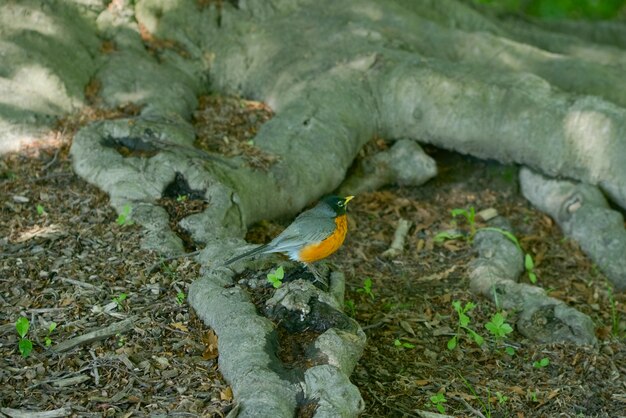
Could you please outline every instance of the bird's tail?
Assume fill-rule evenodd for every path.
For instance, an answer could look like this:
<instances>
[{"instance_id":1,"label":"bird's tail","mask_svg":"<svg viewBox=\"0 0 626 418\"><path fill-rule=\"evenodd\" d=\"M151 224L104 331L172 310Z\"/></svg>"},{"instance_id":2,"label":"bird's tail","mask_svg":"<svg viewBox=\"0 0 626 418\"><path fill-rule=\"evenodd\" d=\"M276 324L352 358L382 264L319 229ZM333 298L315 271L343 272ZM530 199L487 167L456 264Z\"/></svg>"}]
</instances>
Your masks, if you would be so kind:
<instances>
[{"instance_id":1,"label":"bird's tail","mask_svg":"<svg viewBox=\"0 0 626 418\"><path fill-rule=\"evenodd\" d=\"M224 263L224 267L225 266L232 264L232 263L241 259L253 256L257 254L265 252L269 246L268 244L264 244L251 250L232 258L228 260Z\"/></svg>"}]
</instances>

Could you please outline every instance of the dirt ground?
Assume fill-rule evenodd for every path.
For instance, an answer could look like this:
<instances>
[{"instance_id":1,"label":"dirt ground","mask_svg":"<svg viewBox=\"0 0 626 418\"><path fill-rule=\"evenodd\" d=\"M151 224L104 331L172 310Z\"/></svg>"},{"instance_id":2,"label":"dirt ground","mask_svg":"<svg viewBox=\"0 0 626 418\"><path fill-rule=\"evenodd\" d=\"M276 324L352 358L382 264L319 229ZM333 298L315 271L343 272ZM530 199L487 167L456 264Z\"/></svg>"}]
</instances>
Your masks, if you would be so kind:
<instances>
[{"instance_id":1,"label":"dirt ground","mask_svg":"<svg viewBox=\"0 0 626 418\"><path fill-rule=\"evenodd\" d=\"M365 417L413 417L420 411L443 411L451 416L498 417L626 417L626 294L612 294L605 278L572 241L565 238L551 219L532 208L518 193L517 169L433 149L426 149L438 162L440 175L420 188L393 187L357 196L349 205L350 233L343 248L327 261L347 274L346 310L363 326L368 338L367 348L352 377L366 401ZM185 299L188 285L198 276L199 266L191 259L166 260L139 247L141 228L122 219L109 207L107 195L73 175L68 156L69 140L77 124L66 125L35 147L1 158L0 172L0 409L9 416L10 409L41 411L63 408L75 416L143 416L148 414L223 417L234 407L232 392L219 373L215 335L194 316ZM453 229L468 230L462 220L454 225L450 210L474 207L477 211L492 207L512 222L523 249L533 255L538 283L552 295L590 316L597 326L598 347L578 347L568 344L536 345L514 331L498 342L484 326L498 310L493 304L469 292L466 266L474 256L470 244L462 239L438 243L433 239L441 231ZM206 112L197 115L196 123L215 123L213 131L197 130L225 144L212 150L243 156L261 168L272 163L271 157L255 153L251 140L259 124L271 116L267 113L242 118L242 112L267 112L260 106L226 100L205 100ZM475 303L469 326L486 339L480 347L462 332L455 350L446 348L459 323L452 302ZM400 218L412 221L403 254L392 260L382 258ZM126 330L92 338L60 354L53 349L93 330L101 330L126 318L130 324ZM21 315L31 323L27 336L35 348L26 359L20 354L15 323ZM174 217L198 209L198 204L181 196L166 203ZM269 221L254 229L255 236L273 236L284 224ZM506 312L506 322L515 324L516 312ZM246 143L243 153L228 140ZM515 348L515 354L505 353L505 347Z\"/></svg>"}]
</instances>

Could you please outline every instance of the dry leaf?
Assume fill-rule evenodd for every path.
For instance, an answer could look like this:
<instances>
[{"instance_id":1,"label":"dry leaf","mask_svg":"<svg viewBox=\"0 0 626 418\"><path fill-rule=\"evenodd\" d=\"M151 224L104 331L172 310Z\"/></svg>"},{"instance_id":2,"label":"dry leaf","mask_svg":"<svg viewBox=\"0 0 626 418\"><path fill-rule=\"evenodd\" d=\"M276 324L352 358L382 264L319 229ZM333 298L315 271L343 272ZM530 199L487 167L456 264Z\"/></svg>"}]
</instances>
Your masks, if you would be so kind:
<instances>
[{"instance_id":1,"label":"dry leaf","mask_svg":"<svg viewBox=\"0 0 626 418\"><path fill-rule=\"evenodd\" d=\"M217 358L219 354L218 351L218 338L213 330L208 330L205 334L202 339L205 346L205 349L203 353L203 358L206 360L211 360Z\"/></svg>"},{"instance_id":2,"label":"dry leaf","mask_svg":"<svg viewBox=\"0 0 626 418\"><path fill-rule=\"evenodd\" d=\"M35 226L27 230L20 233L15 242L20 243L36 238L51 240L57 239L68 234L60 225L52 224L48 226Z\"/></svg>"},{"instance_id":3,"label":"dry leaf","mask_svg":"<svg viewBox=\"0 0 626 418\"><path fill-rule=\"evenodd\" d=\"M229 401L233 399L233 395L231 387L228 387L221 391L220 392L220 399L223 401Z\"/></svg>"},{"instance_id":4,"label":"dry leaf","mask_svg":"<svg viewBox=\"0 0 626 418\"><path fill-rule=\"evenodd\" d=\"M189 330L187 326L186 326L181 322L174 322L176 323L171 323L170 326L175 329L177 329L184 332L189 332Z\"/></svg>"},{"instance_id":5,"label":"dry leaf","mask_svg":"<svg viewBox=\"0 0 626 418\"><path fill-rule=\"evenodd\" d=\"M416 334L409 323L403 320L401 320L400 323L401 328L405 331L413 336L416 336Z\"/></svg>"}]
</instances>

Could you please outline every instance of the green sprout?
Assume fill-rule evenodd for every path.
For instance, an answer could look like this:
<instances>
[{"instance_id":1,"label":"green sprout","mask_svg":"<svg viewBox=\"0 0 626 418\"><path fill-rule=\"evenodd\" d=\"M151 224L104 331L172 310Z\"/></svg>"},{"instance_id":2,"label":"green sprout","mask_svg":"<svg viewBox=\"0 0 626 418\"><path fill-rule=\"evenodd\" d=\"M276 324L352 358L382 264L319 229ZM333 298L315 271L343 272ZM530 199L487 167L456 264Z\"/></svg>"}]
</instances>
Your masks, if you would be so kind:
<instances>
[{"instance_id":1,"label":"green sprout","mask_svg":"<svg viewBox=\"0 0 626 418\"><path fill-rule=\"evenodd\" d=\"M395 339L394 342L394 346L400 348L407 349L411 349L415 348L415 345L405 341L402 341L402 339Z\"/></svg>"},{"instance_id":2,"label":"green sprout","mask_svg":"<svg viewBox=\"0 0 626 418\"><path fill-rule=\"evenodd\" d=\"M474 207L470 207L470 209L468 210L460 208L456 208L451 210L451 214L454 219L458 216L463 216L465 219L470 229L469 240L471 242L476 232L475 211Z\"/></svg>"},{"instance_id":3,"label":"green sprout","mask_svg":"<svg viewBox=\"0 0 626 418\"><path fill-rule=\"evenodd\" d=\"M46 214L44 207L40 204L39 203L36 207L37 214L40 216L44 216L42 215Z\"/></svg>"},{"instance_id":4,"label":"green sprout","mask_svg":"<svg viewBox=\"0 0 626 418\"><path fill-rule=\"evenodd\" d=\"M347 312L349 316L354 317L356 313L356 306L354 301L349 299L344 301L344 307Z\"/></svg>"},{"instance_id":5,"label":"green sprout","mask_svg":"<svg viewBox=\"0 0 626 418\"><path fill-rule=\"evenodd\" d=\"M52 338L51 340L50 336L55 329L56 329L57 325L55 322L51 322L48 328L48 332L45 338L45 345L46 347L50 347L52 343Z\"/></svg>"},{"instance_id":6,"label":"green sprout","mask_svg":"<svg viewBox=\"0 0 626 418\"><path fill-rule=\"evenodd\" d=\"M433 239L435 243L441 243L448 240L455 240L463 237L464 236L460 233L447 231L444 231L437 233Z\"/></svg>"},{"instance_id":7,"label":"green sprout","mask_svg":"<svg viewBox=\"0 0 626 418\"><path fill-rule=\"evenodd\" d=\"M536 368L544 368L550 364L550 360L547 358L545 357L540 360L533 363L533 367Z\"/></svg>"},{"instance_id":8,"label":"green sprout","mask_svg":"<svg viewBox=\"0 0 626 418\"><path fill-rule=\"evenodd\" d=\"M501 405L505 403L509 398L501 393L502 392L497 391L496 394L497 399L499 404Z\"/></svg>"},{"instance_id":9,"label":"green sprout","mask_svg":"<svg viewBox=\"0 0 626 418\"><path fill-rule=\"evenodd\" d=\"M17 332L19 336L19 340L18 347L21 354L23 358L27 358L30 354L32 352L33 346L32 342L25 337L28 332L30 327L30 321L25 317L20 317L15 324Z\"/></svg>"},{"instance_id":10,"label":"green sprout","mask_svg":"<svg viewBox=\"0 0 626 418\"><path fill-rule=\"evenodd\" d=\"M510 356L514 356L516 353L516 349L514 347L508 346L505 348L505 352Z\"/></svg>"},{"instance_id":11,"label":"green sprout","mask_svg":"<svg viewBox=\"0 0 626 418\"><path fill-rule=\"evenodd\" d=\"M188 196L186 195L178 195L176 199L177 202L180 203L184 203L186 200L187 202Z\"/></svg>"},{"instance_id":12,"label":"green sprout","mask_svg":"<svg viewBox=\"0 0 626 418\"><path fill-rule=\"evenodd\" d=\"M182 305L184 301L186 296L184 292L183 291L179 291L176 296L176 302L180 305Z\"/></svg>"},{"instance_id":13,"label":"green sprout","mask_svg":"<svg viewBox=\"0 0 626 418\"><path fill-rule=\"evenodd\" d=\"M524 265L528 275L530 282L534 284L537 282L537 277L535 273L534 272L534 262L532 257L528 252L525 256Z\"/></svg>"},{"instance_id":14,"label":"green sprout","mask_svg":"<svg viewBox=\"0 0 626 418\"><path fill-rule=\"evenodd\" d=\"M440 414L445 414L445 409L443 405L447 400L444 394L442 393L437 393L436 395L430 396L429 400L430 400L431 404L435 407Z\"/></svg>"},{"instance_id":15,"label":"green sprout","mask_svg":"<svg viewBox=\"0 0 626 418\"><path fill-rule=\"evenodd\" d=\"M610 305L611 313L611 317L612 327L611 325L612 334L615 338L619 338L621 333L620 334L619 321L619 316L617 310L617 302L615 301L611 287L607 287L608 297Z\"/></svg>"},{"instance_id":16,"label":"green sprout","mask_svg":"<svg viewBox=\"0 0 626 418\"><path fill-rule=\"evenodd\" d=\"M282 285L282 281L284 277L284 270L282 266L280 266L273 272L267 274L267 281L271 283L272 284L274 288L280 288Z\"/></svg>"},{"instance_id":17,"label":"green sprout","mask_svg":"<svg viewBox=\"0 0 626 418\"><path fill-rule=\"evenodd\" d=\"M127 299L127 296L129 296L125 293L120 293L117 297L113 297L111 301L115 302L120 310L123 308L122 302Z\"/></svg>"},{"instance_id":18,"label":"green sprout","mask_svg":"<svg viewBox=\"0 0 626 418\"><path fill-rule=\"evenodd\" d=\"M469 327L470 317L466 314L477 306L472 302L467 302L463 307L460 301L456 300L451 304L457 313L458 317L457 329L455 334L447 343L447 348L450 350L454 350L458 344L458 340L462 330L466 332L475 343L480 346L484 343L484 338Z\"/></svg>"},{"instance_id":19,"label":"green sprout","mask_svg":"<svg viewBox=\"0 0 626 418\"><path fill-rule=\"evenodd\" d=\"M116 220L116 223L121 226L132 225L135 223L130 218L130 216L132 212L132 208L129 204L125 204L121 212L118 216Z\"/></svg>"},{"instance_id":20,"label":"green sprout","mask_svg":"<svg viewBox=\"0 0 626 418\"><path fill-rule=\"evenodd\" d=\"M490 321L485 324L485 328L495 337L496 341L502 340L508 334L512 332L513 328L506 322L503 313L497 312L492 316Z\"/></svg>"},{"instance_id":21,"label":"green sprout","mask_svg":"<svg viewBox=\"0 0 626 418\"><path fill-rule=\"evenodd\" d=\"M370 278L366 278L363 283L363 287L356 290L358 294L359 293L362 293L371 297L372 301L373 300L375 299L375 295L372 291L372 279Z\"/></svg>"}]
</instances>

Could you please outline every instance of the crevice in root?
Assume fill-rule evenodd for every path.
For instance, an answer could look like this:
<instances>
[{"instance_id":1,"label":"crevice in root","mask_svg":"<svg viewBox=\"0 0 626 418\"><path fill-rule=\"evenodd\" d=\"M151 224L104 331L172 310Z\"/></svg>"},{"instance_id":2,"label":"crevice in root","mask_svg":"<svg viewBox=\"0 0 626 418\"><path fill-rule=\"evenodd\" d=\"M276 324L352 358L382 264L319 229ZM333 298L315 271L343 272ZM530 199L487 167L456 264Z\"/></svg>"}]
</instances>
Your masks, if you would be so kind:
<instances>
[{"instance_id":1,"label":"crevice in root","mask_svg":"<svg viewBox=\"0 0 626 418\"><path fill-rule=\"evenodd\" d=\"M205 199L206 190L196 190L191 188L185 178L181 173L177 172L174 179L165 189L161 198L157 200L157 204L163 207L167 212L169 216L169 226L182 240L185 250L189 252L199 249L200 244L193 239L190 233L180 226L180 221L188 216L202 212L207 208L208 204Z\"/></svg>"},{"instance_id":2,"label":"crevice in root","mask_svg":"<svg viewBox=\"0 0 626 418\"><path fill-rule=\"evenodd\" d=\"M126 158L131 157L150 158L158 154L160 150L154 146L152 142L148 142L140 137L117 137L107 136L100 141L102 146L115 149L122 157Z\"/></svg>"},{"instance_id":3,"label":"crevice in root","mask_svg":"<svg viewBox=\"0 0 626 418\"><path fill-rule=\"evenodd\" d=\"M229 157L241 157L246 165L257 169L266 170L280 159L278 157L256 146L254 139L263 124L269 121L274 116L274 112L264 103L236 97L213 95L206 95L198 98L199 104L198 109L194 112L192 122L196 131L196 140L194 144L197 148Z\"/></svg>"}]
</instances>

